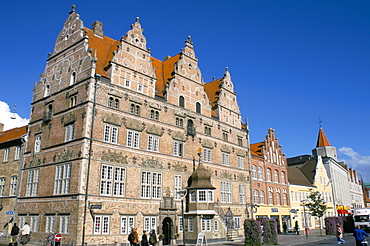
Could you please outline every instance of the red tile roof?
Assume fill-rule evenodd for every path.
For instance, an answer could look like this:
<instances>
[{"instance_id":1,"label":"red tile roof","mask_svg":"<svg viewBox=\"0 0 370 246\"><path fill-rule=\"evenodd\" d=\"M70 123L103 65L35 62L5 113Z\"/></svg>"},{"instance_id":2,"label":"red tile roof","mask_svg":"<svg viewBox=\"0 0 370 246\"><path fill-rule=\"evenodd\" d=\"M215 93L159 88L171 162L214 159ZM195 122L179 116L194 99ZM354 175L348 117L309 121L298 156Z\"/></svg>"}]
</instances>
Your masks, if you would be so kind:
<instances>
[{"instance_id":1,"label":"red tile roof","mask_svg":"<svg viewBox=\"0 0 370 246\"><path fill-rule=\"evenodd\" d=\"M223 78L222 78L206 83L204 86L205 91L210 101L213 110L216 106L219 98L219 94Z\"/></svg>"},{"instance_id":2,"label":"red tile roof","mask_svg":"<svg viewBox=\"0 0 370 246\"><path fill-rule=\"evenodd\" d=\"M264 143L263 142L259 142L259 143L250 144L250 148L251 154L252 155L260 157L262 157L262 148L264 145Z\"/></svg>"},{"instance_id":3,"label":"red tile roof","mask_svg":"<svg viewBox=\"0 0 370 246\"><path fill-rule=\"evenodd\" d=\"M317 145L316 144L317 149L319 147L331 146L322 128L320 128L318 136Z\"/></svg>"},{"instance_id":4,"label":"red tile roof","mask_svg":"<svg viewBox=\"0 0 370 246\"><path fill-rule=\"evenodd\" d=\"M28 125L25 126L17 128L14 128L6 131L0 132L0 144L3 143L18 139L19 139L24 135L27 133Z\"/></svg>"}]
</instances>

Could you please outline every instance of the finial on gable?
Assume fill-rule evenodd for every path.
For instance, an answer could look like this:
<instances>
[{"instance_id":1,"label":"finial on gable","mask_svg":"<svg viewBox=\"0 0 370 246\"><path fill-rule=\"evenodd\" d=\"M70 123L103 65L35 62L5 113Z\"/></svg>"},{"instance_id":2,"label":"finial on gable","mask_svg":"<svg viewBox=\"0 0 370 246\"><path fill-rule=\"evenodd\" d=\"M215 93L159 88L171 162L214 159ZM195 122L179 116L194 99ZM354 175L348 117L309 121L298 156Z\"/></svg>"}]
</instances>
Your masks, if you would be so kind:
<instances>
[{"instance_id":1,"label":"finial on gable","mask_svg":"<svg viewBox=\"0 0 370 246\"><path fill-rule=\"evenodd\" d=\"M140 23L140 18L138 17L136 17L136 21L134 21Z\"/></svg>"},{"instance_id":2,"label":"finial on gable","mask_svg":"<svg viewBox=\"0 0 370 246\"><path fill-rule=\"evenodd\" d=\"M189 47L193 48L193 42L191 41L191 37L190 34L187 38L187 40L185 42L185 46L188 47Z\"/></svg>"},{"instance_id":3,"label":"finial on gable","mask_svg":"<svg viewBox=\"0 0 370 246\"><path fill-rule=\"evenodd\" d=\"M228 67L226 67L225 70L224 77L230 77L230 73Z\"/></svg>"},{"instance_id":4,"label":"finial on gable","mask_svg":"<svg viewBox=\"0 0 370 246\"><path fill-rule=\"evenodd\" d=\"M73 4L70 12L68 13L70 14L75 13L75 11L76 5Z\"/></svg>"}]
</instances>

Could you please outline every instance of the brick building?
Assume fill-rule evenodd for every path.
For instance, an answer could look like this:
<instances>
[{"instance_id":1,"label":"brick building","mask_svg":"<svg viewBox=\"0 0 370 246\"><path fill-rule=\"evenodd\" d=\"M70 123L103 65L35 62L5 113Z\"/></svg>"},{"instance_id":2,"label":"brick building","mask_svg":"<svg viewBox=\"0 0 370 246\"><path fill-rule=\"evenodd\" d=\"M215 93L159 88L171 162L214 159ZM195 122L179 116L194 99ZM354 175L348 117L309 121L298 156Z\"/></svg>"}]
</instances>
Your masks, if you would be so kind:
<instances>
[{"instance_id":1,"label":"brick building","mask_svg":"<svg viewBox=\"0 0 370 246\"><path fill-rule=\"evenodd\" d=\"M0 231L2 231L4 235L8 235L9 226L3 226L7 223L11 221L14 215L14 211L16 210L16 198L17 196L20 166L23 155L23 151L25 139L27 132L27 126L16 128L11 129L3 132L4 125L0 124L0 196Z\"/></svg>"},{"instance_id":2,"label":"brick building","mask_svg":"<svg viewBox=\"0 0 370 246\"><path fill-rule=\"evenodd\" d=\"M250 214L247 206L249 202L248 131L243 123L230 74L227 68L222 78L207 83L203 81L191 39L187 39L181 52L162 61L151 56L138 18L124 37L116 40L104 35L102 22L96 21L91 28L86 28L73 7L56 41L54 50L48 57L45 69L34 89L29 128L29 139L26 152L18 208L18 219L21 225L26 221L30 224L34 240L41 240L50 232L62 233L64 243L111 244L118 242L124 243L131 228L137 227L138 231L155 229L166 236L167 243L178 236L182 237L184 228L187 242L195 242L200 231L204 232L209 241L243 234L241 222ZM185 200L184 222L182 216L180 191L189 186Z\"/></svg>"}]
</instances>

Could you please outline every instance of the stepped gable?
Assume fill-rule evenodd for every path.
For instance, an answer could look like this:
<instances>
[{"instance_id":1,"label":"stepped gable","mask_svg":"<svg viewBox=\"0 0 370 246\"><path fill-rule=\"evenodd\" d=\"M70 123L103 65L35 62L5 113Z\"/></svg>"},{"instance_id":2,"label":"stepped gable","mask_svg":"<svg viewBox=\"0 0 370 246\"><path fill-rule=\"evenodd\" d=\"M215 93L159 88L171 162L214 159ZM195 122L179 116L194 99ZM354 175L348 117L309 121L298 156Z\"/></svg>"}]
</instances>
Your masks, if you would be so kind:
<instances>
[{"instance_id":1,"label":"stepped gable","mask_svg":"<svg viewBox=\"0 0 370 246\"><path fill-rule=\"evenodd\" d=\"M0 132L0 143L3 143L18 139L20 138L27 133L28 125L25 126L17 128L14 128L6 131Z\"/></svg>"},{"instance_id":2,"label":"stepped gable","mask_svg":"<svg viewBox=\"0 0 370 246\"><path fill-rule=\"evenodd\" d=\"M322 128L320 126L318 137L316 148L328 146L331 146Z\"/></svg>"}]
</instances>

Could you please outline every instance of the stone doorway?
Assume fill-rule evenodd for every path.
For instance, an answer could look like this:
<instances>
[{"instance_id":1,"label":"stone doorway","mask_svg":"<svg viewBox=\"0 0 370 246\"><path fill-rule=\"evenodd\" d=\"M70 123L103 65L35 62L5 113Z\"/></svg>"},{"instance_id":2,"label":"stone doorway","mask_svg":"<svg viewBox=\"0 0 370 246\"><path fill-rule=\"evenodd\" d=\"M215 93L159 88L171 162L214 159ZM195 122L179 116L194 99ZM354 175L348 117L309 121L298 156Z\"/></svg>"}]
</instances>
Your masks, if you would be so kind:
<instances>
[{"instance_id":1,"label":"stone doorway","mask_svg":"<svg viewBox=\"0 0 370 246\"><path fill-rule=\"evenodd\" d=\"M171 240L173 237L173 220L169 217L167 217L163 220L162 225L162 231L164 236L165 236L163 240L163 245L169 245L171 244Z\"/></svg>"}]
</instances>

